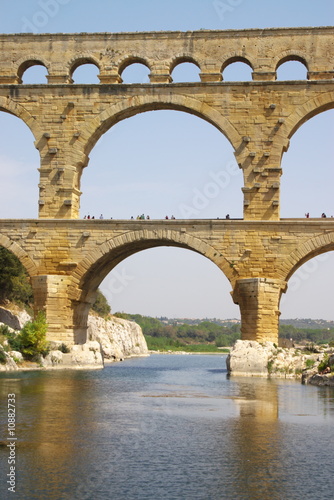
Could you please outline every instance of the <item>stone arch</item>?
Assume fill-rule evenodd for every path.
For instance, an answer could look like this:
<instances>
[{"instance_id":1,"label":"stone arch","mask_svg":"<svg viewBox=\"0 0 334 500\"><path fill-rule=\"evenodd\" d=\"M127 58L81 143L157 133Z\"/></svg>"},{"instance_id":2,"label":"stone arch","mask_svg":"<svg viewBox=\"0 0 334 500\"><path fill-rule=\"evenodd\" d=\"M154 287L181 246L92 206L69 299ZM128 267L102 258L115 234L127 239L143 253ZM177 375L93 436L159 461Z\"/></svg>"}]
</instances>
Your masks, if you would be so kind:
<instances>
[{"instance_id":1,"label":"stone arch","mask_svg":"<svg viewBox=\"0 0 334 500\"><path fill-rule=\"evenodd\" d=\"M45 67L49 75L50 73L50 62L36 54L32 54L28 59L26 57L24 58L19 59L16 63L16 73L18 77L19 81L19 83L22 83L22 78L25 71L31 67L36 66L41 66Z\"/></svg>"},{"instance_id":2,"label":"stone arch","mask_svg":"<svg viewBox=\"0 0 334 500\"><path fill-rule=\"evenodd\" d=\"M121 76L124 70L128 67L133 64L141 64L145 66L151 71L151 66L148 61L144 58L138 55L128 55L117 64L118 68L118 74Z\"/></svg>"},{"instance_id":3,"label":"stone arch","mask_svg":"<svg viewBox=\"0 0 334 500\"><path fill-rule=\"evenodd\" d=\"M307 61L306 57L304 53L292 50L288 50L281 52L278 57L274 61L275 67L274 71L278 71L276 70L283 64L290 61L295 61L299 62L304 65L307 71L309 70L309 65Z\"/></svg>"},{"instance_id":4,"label":"stone arch","mask_svg":"<svg viewBox=\"0 0 334 500\"><path fill-rule=\"evenodd\" d=\"M222 72L230 65L234 63L239 62L246 64L248 66L253 70L254 70L254 66L253 65L248 58L236 54L229 56L223 63L221 67L221 72Z\"/></svg>"},{"instance_id":5,"label":"stone arch","mask_svg":"<svg viewBox=\"0 0 334 500\"><path fill-rule=\"evenodd\" d=\"M180 54L176 56L175 56L171 62L170 63L169 67L170 75L171 75L174 69L179 65L185 63L189 63L193 64L198 67L201 72L201 66L198 62L194 57L187 54Z\"/></svg>"},{"instance_id":6,"label":"stone arch","mask_svg":"<svg viewBox=\"0 0 334 500\"><path fill-rule=\"evenodd\" d=\"M116 237L109 240L97 247L95 251L90 252L89 256L79 263L73 274L73 278L77 284L78 288L72 290L70 298L75 301L90 302L94 300L95 293L99 285L111 270L118 264L126 258L138 252L146 249L164 246L172 246L186 249L194 251L202 255L210 260L220 268L232 285L237 278L237 273L221 253L216 249L202 240L182 232L182 231L171 230L165 229L132 231Z\"/></svg>"},{"instance_id":7,"label":"stone arch","mask_svg":"<svg viewBox=\"0 0 334 500\"><path fill-rule=\"evenodd\" d=\"M318 114L334 108L334 92L327 92L309 100L299 107L286 119L284 124L282 127L282 133L288 140L287 144L282 148L281 152L281 156L288 148L289 140L300 127L310 119Z\"/></svg>"},{"instance_id":8,"label":"stone arch","mask_svg":"<svg viewBox=\"0 0 334 500\"><path fill-rule=\"evenodd\" d=\"M0 245L13 253L17 257L28 273L30 277L38 275L37 267L33 261L29 256L26 251L25 251L15 242L6 236L1 234L0 235Z\"/></svg>"},{"instance_id":9,"label":"stone arch","mask_svg":"<svg viewBox=\"0 0 334 500\"><path fill-rule=\"evenodd\" d=\"M81 66L87 64L92 64L98 68L100 72L101 70L100 63L94 56L89 53L83 53L79 55L77 55L71 59L68 63L67 68L68 66L68 73L71 80L73 75L73 74L76 69Z\"/></svg>"},{"instance_id":10,"label":"stone arch","mask_svg":"<svg viewBox=\"0 0 334 500\"><path fill-rule=\"evenodd\" d=\"M239 146L241 139L240 135L228 119L218 111L206 104L194 98L177 94L171 93L163 96L155 95L139 95L135 96L130 99L125 99L118 103L111 106L90 122L82 130L82 138L85 142L84 152L88 155L100 137L114 125L122 120L143 112L155 110L173 110L187 112L205 120L215 126L229 141L235 150Z\"/></svg>"},{"instance_id":11,"label":"stone arch","mask_svg":"<svg viewBox=\"0 0 334 500\"><path fill-rule=\"evenodd\" d=\"M32 133L36 141L41 138L42 132L35 118L21 105L12 101L12 100L2 97L0 97L0 111L3 111L13 115L21 119L28 126ZM35 141L35 145L37 148L37 144Z\"/></svg>"},{"instance_id":12,"label":"stone arch","mask_svg":"<svg viewBox=\"0 0 334 500\"><path fill-rule=\"evenodd\" d=\"M328 233L319 235L314 237L299 245L294 252L291 253L283 262L281 268L281 276L287 283L290 278L304 263L318 255L325 253L329 251L334 251L334 232L330 232Z\"/></svg>"}]
</instances>

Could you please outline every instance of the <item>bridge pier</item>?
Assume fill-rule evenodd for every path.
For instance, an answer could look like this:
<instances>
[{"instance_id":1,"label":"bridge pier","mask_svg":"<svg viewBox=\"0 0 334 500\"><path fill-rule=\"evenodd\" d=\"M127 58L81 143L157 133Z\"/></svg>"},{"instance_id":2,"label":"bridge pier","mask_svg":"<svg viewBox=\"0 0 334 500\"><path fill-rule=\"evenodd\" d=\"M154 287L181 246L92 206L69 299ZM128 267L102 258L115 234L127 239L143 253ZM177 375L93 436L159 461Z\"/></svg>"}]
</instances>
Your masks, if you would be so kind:
<instances>
[{"instance_id":1,"label":"bridge pier","mask_svg":"<svg viewBox=\"0 0 334 500\"><path fill-rule=\"evenodd\" d=\"M75 329L73 323L73 309L72 302L69 298L68 293L68 288L71 283L71 277L64 275L40 275L31 277L31 282L34 295L34 306L35 312L44 311L46 316L46 320L48 325L47 340L67 344L82 343L74 335Z\"/></svg>"},{"instance_id":2,"label":"bridge pier","mask_svg":"<svg viewBox=\"0 0 334 500\"><path fill-rule=\"evenodd\" d=\"M232 295L234 302L239 305L241 314L241 336L242 340L253 340L259 342L269 341L278 343L279 327L279 315L280 317L279 305L281 294L286 291L287 282L276 279L269 278L250 278L237 280Z\"/></svg>"}]
</instances>

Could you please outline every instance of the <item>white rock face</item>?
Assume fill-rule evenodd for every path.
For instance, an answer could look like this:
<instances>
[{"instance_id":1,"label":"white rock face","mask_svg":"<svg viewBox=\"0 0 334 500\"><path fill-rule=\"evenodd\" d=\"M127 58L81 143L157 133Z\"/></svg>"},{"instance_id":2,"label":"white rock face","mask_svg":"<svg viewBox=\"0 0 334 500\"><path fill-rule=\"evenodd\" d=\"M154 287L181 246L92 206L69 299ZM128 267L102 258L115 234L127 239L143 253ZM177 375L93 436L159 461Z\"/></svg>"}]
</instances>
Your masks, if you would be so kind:
<instances>
[{"instance_id":1,"label":"white rock face","mask_svg":"<svg viewBox=\"0 0 334 500\"><path fill-rule=\"evenodd\" d=\"M267 342L262 345L255 341L246 341L238 340L231 349L226 362L229 373L233 375L252 376L268 376L268 362L276 348L273 343Z\"/></svg>"},{"instance_id":2,"label":"white rock face","mask_svg":"<svg viewBox=\"0 0 334 500\"><path fill-rule=\"evenodd\" d=\"M11 356L7 353L5 353L6 357L6 363L2 364L1 362L0 365L0 372L3 371L11 371L18 370L18 366L17 365Z\"/></svg>"},{"instance_id":3,"label":"white rock face","mask_svg":"<svg viewBox=\"0 0 334 500\"><path fill-rule=\"evenodd\" d=\"M89 316L88 321L88 340L86 344L70 346L70 353L63 353L58 350L52 350L41 363L43 367L52 369L56 368L89 369L103 368L104 364L104 359L111 361L119 361L132 356L141 356L148 355L148 351L146 342L140 326L133 322L114 317L107 320L96 316ZM0 323L8 325L10 329L18 331L23 327L26 322L32 319L25 311L17 310L13 311L4 308L0 308ZM0 364L0 371L16 370L20 368L15 361L22 362L22 357L21 353L12 351L7 355L7 362L4 364Z\"/></svg>"},{"instance_id":4,"label":"white rock face","mask_svg":"<svg viewBox=\"0 0 334 500\"><path fill-rule=\"evenodd\" d=\"M104 364L103 357L100 344L96 341L91 341L81 345L73 345L69 353L63 353L60 351L51 351L42 362L45 368L62 369L92 369L103 368Z\"/></svg>"},{"instance_id":5,"label":"white rock face","mask_svg":"<svg viewBox=\"0 0 334 500\"><path fill-rule=\"evenodd\" d=\"M89 316L88 321L88 340L97 340L101 345L104 356L106 360L111 360L118 361L128 357L148 355L148 351L145 338L139 325L133 322L112 316L109 320L94 316Z\"/></svg>"},{"instance_id":6,"label":"white rock face","mask_svg":"<svg viewBox=\"0 0 334 500\"><path fill-rule=\"evenodd\" d=\"M22 329L26 322L30 321L31 319L30 315L24 310L21 310L17 308L13 311L0 306L0 323L4 324L14 330L18 330Z\"/></svg>"},{"instance_id":7,"label":"white rock face","mask_svg":"<svg viewBox=\"0 0 334 500\"><path fill-rule=\"evenodd\" d=\"M281 348L270 342L266 342L262 344L254 341L244 341L238 340L231 350L226 362L230 375L255 376L259 376L281 378L302 378L302 383L314 383L315 378L322 378L322 385L330 385L330 382L334 384L334 378L331 377L331 369L329 367L326 374L318 375L318 366L323 360L329 358L329 365L334 361L334 356L331 349L324 348L316 352L310 352L306 350L291 348Z\"/></svg>"}]
</instances>

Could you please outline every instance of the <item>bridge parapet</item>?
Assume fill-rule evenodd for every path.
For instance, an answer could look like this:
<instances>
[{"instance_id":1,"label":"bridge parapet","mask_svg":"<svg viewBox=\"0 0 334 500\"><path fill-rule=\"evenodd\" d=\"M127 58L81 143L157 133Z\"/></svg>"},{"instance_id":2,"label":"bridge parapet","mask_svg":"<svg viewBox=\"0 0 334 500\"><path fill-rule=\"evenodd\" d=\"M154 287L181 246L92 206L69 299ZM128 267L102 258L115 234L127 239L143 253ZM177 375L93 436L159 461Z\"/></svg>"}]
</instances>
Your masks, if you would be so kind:
<instances>
[{"instance_id":1,"label":"bridge parapet","mask_svg":"<svg viewBox=\"0 0 334 500\"><path fill-rule=\"evenodd\" d=\"M22 82L22 75L27 68L35 64L44 65L48 71L48 80L50 84L73 83L72 74L79 65L86 63L92 63L100 69L100 83L122 83L121 74L130 63L138 62L145 64L151 71L150 77L152 83L172 83L172 70L181 62L194 62L199 68L202 81L220 82L222 70L230 63L239 60L245 62L252 68L254 80L268 81L275 80L277 67L287 60L295 59L304 63L310 79L333 79L332 39L334 32L333 27L320 27L318 28L281 28L214 31L210 30L179 32L107 33L47 34L28 34L0 35L0 41L2 56L0 64L0 83L15 84Z\"/></svg>"}]
</instances>

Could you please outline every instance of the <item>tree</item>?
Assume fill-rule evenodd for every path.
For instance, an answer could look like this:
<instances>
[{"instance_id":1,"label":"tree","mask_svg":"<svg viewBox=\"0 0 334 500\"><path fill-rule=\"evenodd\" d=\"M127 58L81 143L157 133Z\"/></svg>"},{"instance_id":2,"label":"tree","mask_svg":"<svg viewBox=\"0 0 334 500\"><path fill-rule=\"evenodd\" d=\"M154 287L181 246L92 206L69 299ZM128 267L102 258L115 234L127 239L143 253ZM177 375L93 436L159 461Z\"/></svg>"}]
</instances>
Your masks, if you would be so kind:
<instances>
[{"instance_id":1,"label":"tree","mask_svg":"<svg viewBox=\"0 0 334 500\"><path fill-rule=\"evenodd\" d=\"M28 305L33 301L33 297L32 290L26 270L16 256L11 252L3 247L0 247L0 304L7 300L21 304Z\"/></svg>"},{"instance_id":2,"label":"tree","mask_svg":"<svg viewBox=\"0 0 334 500\"><path fill-rule=\"evenodd\" d=\"M111 308L106 298L100 290L98 290L97 293L96 299L92 307L92 308L99 316L104 317L108 316L111 312Z\"/></svg>"}]
</instances>

